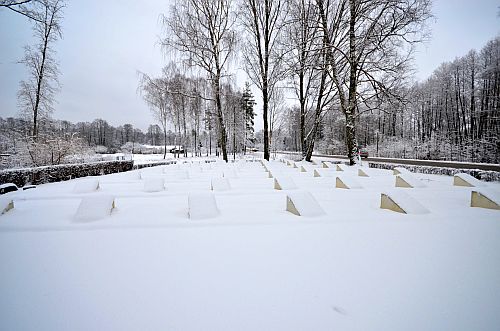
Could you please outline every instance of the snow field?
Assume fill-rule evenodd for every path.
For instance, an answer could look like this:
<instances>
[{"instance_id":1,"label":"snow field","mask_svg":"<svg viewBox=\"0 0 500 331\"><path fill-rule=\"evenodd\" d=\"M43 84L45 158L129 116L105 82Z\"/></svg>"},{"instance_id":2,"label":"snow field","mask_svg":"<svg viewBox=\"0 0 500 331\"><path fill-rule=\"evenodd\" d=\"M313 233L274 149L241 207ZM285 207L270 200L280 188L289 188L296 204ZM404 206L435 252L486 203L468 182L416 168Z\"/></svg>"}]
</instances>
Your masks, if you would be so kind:
<instances>
[{"instance_id":1,"label":"snow field","mask_svg":"<svg viewBox=\"0 0 500 331\"><path fill-rule=\"evenodd\" d=\"M358 177L358 168L347 167L342 173L310 164L312 169L333 175L318 177L282 162L270 161L264 165L276 177L271 179L261 162L203 163L199 162L155 167L98 177L99 190L75 194L74 185L82 179L40 185L36 189L6 194L15 202L15 208L0 216L0 308L1 328L32 330L92 330L96 329L133 330L429 330L493 330L500 324L498 309L500 305L500 224L498 210L470 207L471 194L478 188L453 186L453 177L412 174L427 187L415 188L395 188L393 171L374 169L370 177ZM115 209L94 222L77 222L74 217L82 201L94 197L104 205L105 195L114 197ZM403 214L380 208L382 193L395 193L426 208L427 213ZM147 178L162 178L167 189L157 192L143 192ZM362 188L350 190L335 188L337 175L358 181ZM296 189L274 190L275 178L290 178ZM229 190L211 190L214 180L228 181ZM496 196L500 183L485 183L485 188ZM287 196L292 202L301 217L287 211ZM237 176L229 179L223 175L234 171Z\"/></svg>"}]
</instances>

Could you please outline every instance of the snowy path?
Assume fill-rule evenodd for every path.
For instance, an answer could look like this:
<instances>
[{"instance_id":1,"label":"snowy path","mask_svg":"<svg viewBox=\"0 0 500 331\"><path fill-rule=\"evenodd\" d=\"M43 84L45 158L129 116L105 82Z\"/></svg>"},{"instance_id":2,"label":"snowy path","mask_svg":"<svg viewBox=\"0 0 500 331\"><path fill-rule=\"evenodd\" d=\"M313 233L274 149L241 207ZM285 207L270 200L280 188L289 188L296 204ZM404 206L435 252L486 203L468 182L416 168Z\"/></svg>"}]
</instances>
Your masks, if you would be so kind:
<instances>
[{"instance_id":1,"label":"snowy path","mask_svg":"<svg viewBox=\"0 0 500 331\"><path fill-rule=\"evenodd\" d=\"M361 330L494 330L500 323L500 211L469 207L471 188L452 186L452 177L415 174L426 188L402 189L428 209L429 213L422 215L406 215L380 209L380 192L394 188L395 177L389 171L370 169L371 177L358 177L354 168L341 173L356 179L364 188L349 190L335 188L335 177L313 177L312 172L301 172L275 160L266 165L273 174L291 177L299 189L311 192L327 215L309 218L297 216L285 211L287 191L273 190L274 178L269 178L260 163L213 164L164 166L98 177L100 189L95 193L73 193L75 183L84 179L42 185L35 189L14 194L15 208L0 217L0 329L11 330ZM214 192L220 215L211 219L193 220L188 219L188 193L210 191L211 178L233 168L238 177L229 179L230 191ZM95 222L75 223L74 216L82 196L110 194L116 197L116 209L108 216ZM152 193L143 192L143 177L166 178L166 191ZM176 179L171 173L188 170L189 179ZM488 183L488 188L498 192L500 183Z\"/></svg>"}]
</instances>

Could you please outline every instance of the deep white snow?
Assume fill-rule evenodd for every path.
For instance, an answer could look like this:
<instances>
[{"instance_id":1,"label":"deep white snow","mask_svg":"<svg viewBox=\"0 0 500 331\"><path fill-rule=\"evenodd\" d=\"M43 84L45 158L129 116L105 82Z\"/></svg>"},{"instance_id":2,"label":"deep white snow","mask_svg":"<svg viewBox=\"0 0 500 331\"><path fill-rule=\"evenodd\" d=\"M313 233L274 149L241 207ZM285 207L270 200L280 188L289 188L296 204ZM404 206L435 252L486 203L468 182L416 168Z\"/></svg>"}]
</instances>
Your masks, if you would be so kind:
<instances>
[{"instance_id":1,"label":"deep white snow","mask_svg":"<svg viewBox=\"0 0 500 331\"><path fill-rule=\"evenodd\" d=\"M299 190L309 192L325 213L315 217L296 216L286 211L286 196L298 190L274 190L274 180L259 162L213 163L199 162L155 167L98 177L99 190L86 193L74 193L75 184L90 178L40 185L35 189L9 193L16 207L0 216L0 330L364 330L497 330L500 321L500 211L469 207L472 188L453 186L453 177L417 174L412 175L427 185L422 188L394 188L395 176L388 170L371 169L372 177L357 177L357 168L347 167L341 174L355 178L363 188L353 190L335 189L335 177L317 177L277 161L266 164L277 178L289 178ZM425 214L402 214L379 208L381 193L389 190L405 193L428 210ZM117 208L91 222L80 222L75 219L82 199L113 195ZM164 178L166 190L144 193L144 178ZM227 179L232 189L225 191L211 191L212 179L231 173L237 176ZM500 182L484 183L488 191L500 192ZM196 220L189 217L199 212L206 216Z\"/></svg>"}]
</instances>

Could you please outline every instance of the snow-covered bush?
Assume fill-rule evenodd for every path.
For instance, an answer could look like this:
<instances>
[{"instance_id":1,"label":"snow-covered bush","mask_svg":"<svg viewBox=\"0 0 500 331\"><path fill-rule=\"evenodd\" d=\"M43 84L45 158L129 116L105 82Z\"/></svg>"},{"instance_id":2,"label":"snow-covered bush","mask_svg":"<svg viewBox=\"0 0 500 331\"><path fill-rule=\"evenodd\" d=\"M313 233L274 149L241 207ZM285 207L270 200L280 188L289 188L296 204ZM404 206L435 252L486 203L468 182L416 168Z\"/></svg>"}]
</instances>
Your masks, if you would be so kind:
<instances>
[{"instance_id":1,"label":"snow-covered bush","mask_svg":"<svg viewBox=\"0 0 500 331\"><path fill-rule=\"evenodd\" d=\"M399 164L376 162L369 162L369 167L374 168L391 170L397 167L401 167L406 169L412 172L419 173L429 174L444 175L452 176L458 173L465 173L470 175L478 179L486 181L500 181L500 173L495 171L488 171L476 169L461 169L457 168L441 167L427 166Z\"/></svg>"},{"instance_id":2,"label":"snow-covered bush","mask_svg":"<svg viewBox=\"0 0 500 331\"><path fill-rule=\"evenodd\" d=\"M13 183L20 187L24 186L27 184L39 184L62 181L80 177L91 176L96 176L132 170L133 166L133 161L110 161L106 162L101 162L77 164L71 164L15 169L4 170L0 171L0 183Z\"/></svg>"}]
</instances>

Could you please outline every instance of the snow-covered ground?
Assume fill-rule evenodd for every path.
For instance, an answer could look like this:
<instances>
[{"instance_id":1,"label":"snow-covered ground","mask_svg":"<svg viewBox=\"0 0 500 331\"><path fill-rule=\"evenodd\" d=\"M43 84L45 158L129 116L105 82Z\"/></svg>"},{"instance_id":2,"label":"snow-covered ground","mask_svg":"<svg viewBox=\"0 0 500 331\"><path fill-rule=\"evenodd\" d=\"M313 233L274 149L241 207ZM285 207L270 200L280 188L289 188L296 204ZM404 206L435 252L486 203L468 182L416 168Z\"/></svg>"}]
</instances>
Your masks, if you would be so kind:
<instances>
[{"instance_id":1,"label":"snow-covered ground","mask_svg":"<svg viewBox=\"0 0 500 331\"><path fill-rule=\"evenodd\" d=\"M452 186L453 177L413 174L425 186L420 188L394 188L395 176L388 170L366 169L367 177L359 177L357 169L349 168L343 172L326 169L318 170L322 177L312 177L316 166L306 165L303 172L276 160L264 164L281 183L297 189L275 191L274 182L260 162L209 163L197 162L155 167L129 172L41 185L34 189L8 194L14 201L15 208L0 216L0 330L420 330L496 330L500 324L500 211L469 207L472 188ZM416 214L402 214L380 208L381 192L407 193L408 203L417 202L425 212ZM324 212L312 217L297 216L287 211L287 194L296 199L296 208L311 212L310 196L301 191L309 191ZM347 183L362 188L350 189L335 188L337 174ZM485 188L498 194L500 183L485 183ZM95 208L83 210L79 207L82 199ZM106 211L114 196L115 207L109 216ZM166 189L156 192L158 184L163 181ZM92 213L98 220L89 221L84 217ZM212 205L209 192L214 194L216 206Z\"/></svg>"}]
</instances>

